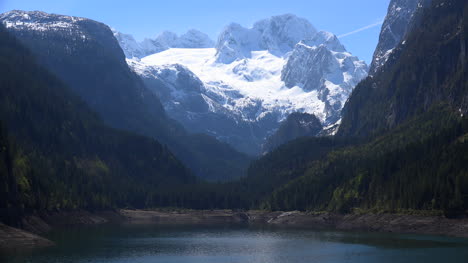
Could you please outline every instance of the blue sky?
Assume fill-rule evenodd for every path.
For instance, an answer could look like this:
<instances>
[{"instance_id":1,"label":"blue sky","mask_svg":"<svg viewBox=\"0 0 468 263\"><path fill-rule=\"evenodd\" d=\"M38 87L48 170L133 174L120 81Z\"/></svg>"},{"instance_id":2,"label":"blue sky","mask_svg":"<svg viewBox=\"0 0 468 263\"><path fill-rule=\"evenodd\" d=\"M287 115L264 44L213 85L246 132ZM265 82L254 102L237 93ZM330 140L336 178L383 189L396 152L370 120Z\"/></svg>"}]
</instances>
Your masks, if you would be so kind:
<instances>
[{"instance_id":1,"label":"blue sky","mask_svg":"<svg viewBox=\"0 0 468 263\"><path fill-rule=\"evenodd\" d=\"M0 13L15 9L28 10L34 10L85 17L103 22L122 32L133 34L135 38L140 40L146 37L153 37L162 31L169 30L181 34L191 28L198 29L208 34L215 40L224 26L231 22L236 22L249 27L256 21L274 15L292 13L308 19L317 29L331 32L337 35L343 35L341 40L350 52L369 62L377 43L380 30L380 23L386 15L387 8L390 0L243 0L230 1L208 0L168 0L164 1L156 0L0 0ZM367 28L361 31L357 29Z\"/></svg>"}]
</instances>

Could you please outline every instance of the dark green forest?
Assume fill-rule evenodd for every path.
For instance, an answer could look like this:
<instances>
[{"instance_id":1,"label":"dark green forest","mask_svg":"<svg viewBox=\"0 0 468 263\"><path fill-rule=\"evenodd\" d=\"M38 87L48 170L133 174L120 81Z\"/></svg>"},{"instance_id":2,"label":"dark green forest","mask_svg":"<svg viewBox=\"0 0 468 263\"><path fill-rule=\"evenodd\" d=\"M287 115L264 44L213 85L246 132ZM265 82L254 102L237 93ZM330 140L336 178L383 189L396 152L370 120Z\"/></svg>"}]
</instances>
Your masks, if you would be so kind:
<instances>
[{"instance_id":1,"label":"dark green forest","mask_svg":"<svg viewBox=\"0 0 468 263\"><path fill-rule=\"evenodd\" d=\"M6 32L4 28L0 28L0 84L1 152L2 157L0 189L2 217L14 217L18 214L39 210L70 209L97 209L128 206L143 207L154 201L154 206L158 203L149 197L159 189L165 189L169 186L193 183L197 180L185 166L173 156L167 148L152 139L113 129L105 126L98 116L94 113L58 79L37 64L33 56L13 36Z\"/></svg>"},{"instance_id":2,"label":"dark green forest","mask_svg":"<svg viewBox=\"0 0 468 263\"><path fill-rule=\"evenodd\" d=\"M397 212L407 210L431 210L444 211L448 216L463 213L468 209L468 119L459 117L441 106L400 126L391 132L375 139L368 143L350 146L330 152L323 161L310 163L310 167L304 171L303 175L278 189L262 204L267 208L275 210L305 210L351 212L355 209L379 212Z\"/></svg>"}]
</instances>

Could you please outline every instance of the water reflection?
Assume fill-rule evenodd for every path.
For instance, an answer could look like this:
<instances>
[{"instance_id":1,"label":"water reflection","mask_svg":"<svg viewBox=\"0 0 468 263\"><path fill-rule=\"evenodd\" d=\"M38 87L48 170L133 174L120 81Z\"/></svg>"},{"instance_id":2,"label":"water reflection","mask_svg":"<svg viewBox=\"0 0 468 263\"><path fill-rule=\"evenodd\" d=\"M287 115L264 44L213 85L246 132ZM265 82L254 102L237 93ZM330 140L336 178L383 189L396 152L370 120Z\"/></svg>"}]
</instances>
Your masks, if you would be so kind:
<instances>
[{"instance_id":1,"label":"water reflection","mask_svg":"<svg viewBox=\"0 0 468 263\"><path fill-rule=\"evenodd\" d=\"M334 262L426 262L468 262L468 244L467 239L374 233L354 233L330 231L317 231L294 229L261 228L242 226L206 227L184 226L125 225L121 226L107 226L73 229L51 232L49 237L57 243L57 247L10 255L4 255L0 262L14 263L21 262L50 262L73 263L78 262L105 263L148 262L183 263L187 262L220 263L226 262L285 263L319 262L323 263Z\"/></svg>"}]
</instances>

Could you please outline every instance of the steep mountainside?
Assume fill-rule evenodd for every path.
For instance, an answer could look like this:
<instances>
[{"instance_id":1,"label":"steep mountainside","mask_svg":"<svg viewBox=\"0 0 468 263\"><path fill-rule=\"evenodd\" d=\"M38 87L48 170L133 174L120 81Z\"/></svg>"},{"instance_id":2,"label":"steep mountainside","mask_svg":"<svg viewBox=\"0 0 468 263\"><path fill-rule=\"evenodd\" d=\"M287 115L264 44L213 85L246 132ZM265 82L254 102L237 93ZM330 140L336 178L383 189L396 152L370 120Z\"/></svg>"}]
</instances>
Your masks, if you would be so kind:
<instances>
[{"instance_id":1,"label":"steep mountainside","mask_svg":"<svg viewBox=\"0 0 468 263\"><path fill-rule=\"evenodd\" d=\"M139 77L128 67L123 53L111 30L105 25L88 19L35 12L11 11L0 16L0 20L5 24L9 31L13 33L38 57L38 61L54 73L79 95L94 110L100 115L105 122L113 127L130 131L155 138L166 145L190 168L198 175L206 179L215 180L225 180L241 176L249 160L245 155L241 154L213 138L203 135L191 135L186 132L181 125L166 116L164 109L156 95L147 88Z\"/></svg>"},{"instance_id":2,"label":"steep mountainside","mask_svg":"<svg viewBox=\"0 0 468 263\"><path fill-rule=\"evenodd\" d=\"M387 62L373 76L366 79L357 86L350 98L343 111L343 119L338 134L344 136L358 136L362 137L386 131L442 102L448 104L455 113L466 115L468 110L467 79L466 69L468 65L467 46L467 38L466 19L461 19L463 8L457 12L453 10L445 10L455 5L452 0L443 5L434 7L434 11L424 15L423 22L418 24L404 42L394 49ZM440 18L439 11L451 14L444 19Z\"/></svg>"},{"instance_id":3,"label":"steep mountainside","mask_svg":"<svg viewBox=\"0 0 468 263\"><path fill-rule=\"evenodd\" d=\"M467 117L463 118L443 108L438 107L400 126L396 129L368 143L333 150L323 159L309 159L307 166L301 176L279 188L263 202L263 207L278 210L306 210L348 212L363 210L373 212L402 212L414 210L431 210L436 212L443 211L447 217L465 214L468 207L468 165L468 124Z\"/></svg>"},{"instance_id":4,"label":"steep mountainside","mask_svg":"<svg viewBox=\"0 0 468 263\"><path fill-rule=\"evenodd\" d=\"M0 124L0 220L7 223L15 223L22 212L42 211L62 209L98 209L129 206L138 207L161 205L162 192L173 187L197 182L197 180L167 148L152 139L109 128L99 118L86 104L58 79L38 64L33 55L0 24Z\"/></svg>"},{"instance_id":5,"label":"steep mountainside","mask_svg":"<svg viewBox=\"0 0 468 263\"><path fill-rule=\"evenodd\" d=\"M359 84L346 104L339 133L334 139L346 142L340 145L333 145L320 155L312 155L318 150L307 146L327 138L315 138L296 141L279 148L252 164L246 182L253 182L284 177L294 179L281 182L273 194L263 194L263 207L278 210L322 210L349 212L357 209L379 212L403 212L409 210L425 210L444 211L446 216L465 214L468 208L468 121L467 117L468 79L466 49L468 34L468 2L461 0L435 0L427 9L421 10L420 23L409 32L405 41L394 50L386 63L376 73ZM298 158L297 151L306 158ZM261 200L262 196L257 196L255 200Z\"/></svg>"},{"instance_id":6,"label":"steep mountainside","mask_svg":"<svg viewBox=\"0 0 468 263\"><path fill-rule=\"evenodd\" d=\"M370 74L374 74L388 59L394 48L395 48L403 41L416 19L418 11L422 10L424 6L428 6L431 0L392 0L389 6L387 15L383 24L379 39L378 45L374 53L374 57L369 70Z\"/></svg>"},{"instance_id":7,"label":"steep mountainside","mask_svg":"<svg viewBox=\"0 0 468 263\"><path fill-rule=\"evenodd\" d=\"M339 120L342 107L355 85L363 78L367 76L367 65L350 54L333 34L325 32L317 32L308 21L291 15L282 15L257 22L252 29L244 28L239 25L228 25L220 36L216 49L199 49L173 48L138 60L127 60L129 64L145 81L157 95L165 97L163 105L169 116L179 121L189 130L212 135L241 151L253 154L261 154L261 146L287 116L294 112L302 112L316 115L324 125L328 126ZM162 81L167 87L160 88ZM196 97L196 108L192 100Z\"/></svg>"}]
</instances>

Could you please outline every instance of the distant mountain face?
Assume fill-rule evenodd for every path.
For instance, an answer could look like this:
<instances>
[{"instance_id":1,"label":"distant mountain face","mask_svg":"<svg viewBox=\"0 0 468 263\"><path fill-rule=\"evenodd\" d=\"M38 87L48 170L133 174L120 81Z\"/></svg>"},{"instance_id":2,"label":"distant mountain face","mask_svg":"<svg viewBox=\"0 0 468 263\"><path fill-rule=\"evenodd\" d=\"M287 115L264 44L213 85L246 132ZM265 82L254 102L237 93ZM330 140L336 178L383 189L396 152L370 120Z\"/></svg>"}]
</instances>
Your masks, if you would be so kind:
<instances>
[{"instance_id":1,"label":"distant mountain face","mask_svg":"<svg viewBox=\"0 0 468 263\"><path fill-rule=\"evenodd\" d=\"M403 41L406 35L410 30L412 22L415 17L416 12L429 4L431 0L392 0L389 5L387 15L383 24L378 43L369 72L372 74L376 72L388 59L394 48Z\"/></svg>"},{"instance_id":2,"label":"distant mountain face","mask_svg":"<svg viewBox=\"0 0 468 263\"><path fill-rule=\"evenodd\" d=\"M317 92L317 97L323 104L322 112L315 113L321 115L324 124L328 125L337 122L341 116L340 112L353 89L360 81L367 76L367 65L362 61L348 53L336 36L327 32L319 32L311 39L301 41L294 49L291 53L282 71L281 79L288 88L300 87L307 92Z\"/></svg>"},{"instance_id":3,"label":"distant mountain face","mask_svg":"<svg viewBox=\"0 0 468 263\"><path fill-rule=\"evenodd\" d=\"M333 34L326 32L318 32L307 20L291 15L282 15L259 21L251 28L245 28L237 24L229 24L220 35L215 48L173 48L139 59L126 59L129 64L145 81L152 91L162 98L163 105L169 116L179 121L189 130L212 135L244 152L251 154L259 154L266 139L275 132L281 122L291 113L298 112L313 114L318 117L322 124L327 126L339 120L341 108L356 84L367 75L367 65L349 53ZM121 44L123 49L129 46Z\"/></svg>"},{"instance_id":4,"label":"distant mountain face","mask_svg":"<svg viewBox=\"0 0 468 263\"><path fill-rule=\"evenodd\" d=\"M219 142L215 138L190 134L178 123L167 116L164 108L156 94L148 89L140 77L131 70L126 62L124 53L110 28L103 24L89 19L35 12L11 11L0 16L0 20L8 29L12 33L34 53L39 62L62 80L111 126L155 138L162 143L168 145L171 151L199 176L212 180L226 180L241 176L249 160L245 155L236 151L224 143ZM190 34L185 38L181 38L183 43L189 44Z\"/></svg>"},{"instance_id":5,"label":"distant mountain face","mask_svg":"<svg viewBox=\"0 0 468 263\"><path fill-rule=\"evenodd\" d=\"M194 29L188 31L180 36L172 32L166 31L160 34L154 39L147 38L141 42L137 42L132 35L124 34L113 29L114 36L115 36L122 48L127 58L140 58L172 48L210 48L214 47L214 42L204 33Z\"/></svg>"},{"instance_id":6,"label":"distant mountain face","mask_svg":"<svg viewBox=\"0 0 468 263\"><path fill-rule=\"evenodd\" d=\"M179 64L169 65L158 65L150 66L141 62L129 59L128 62L130 66L136 73L140 75L148 88L160 97L164 107L170 117L182 123L186 129L193 132L209 134L233 146L239 150L253 155L258 153L258 147L261 143L266 131L275 129L277 121L273 116L266 116L257 122L246 121L242 118L243 114L256 114L259 102L254 102L245 106L251 108L242 112L235 112L225 108L222 103L226 98L224 94L208 90L203 82L191 71L186 67ZM242 98L241 95L232 90L231 96Z\"/></svg>"},{"instance_id":7,"label":"distant mountain face","mask_svg":"<svg viewBox=\"0 0 468 263\"><path fill-rule=\"evenodd\" d=\"M311 136L317 136L323 129L319 119L313 115L305 113L293 113L284 121L283 121L277 131L271 136L267 140L262 149L264 153L270 152L279 146L300 137Z\"/></svg>"}]
</instances>

